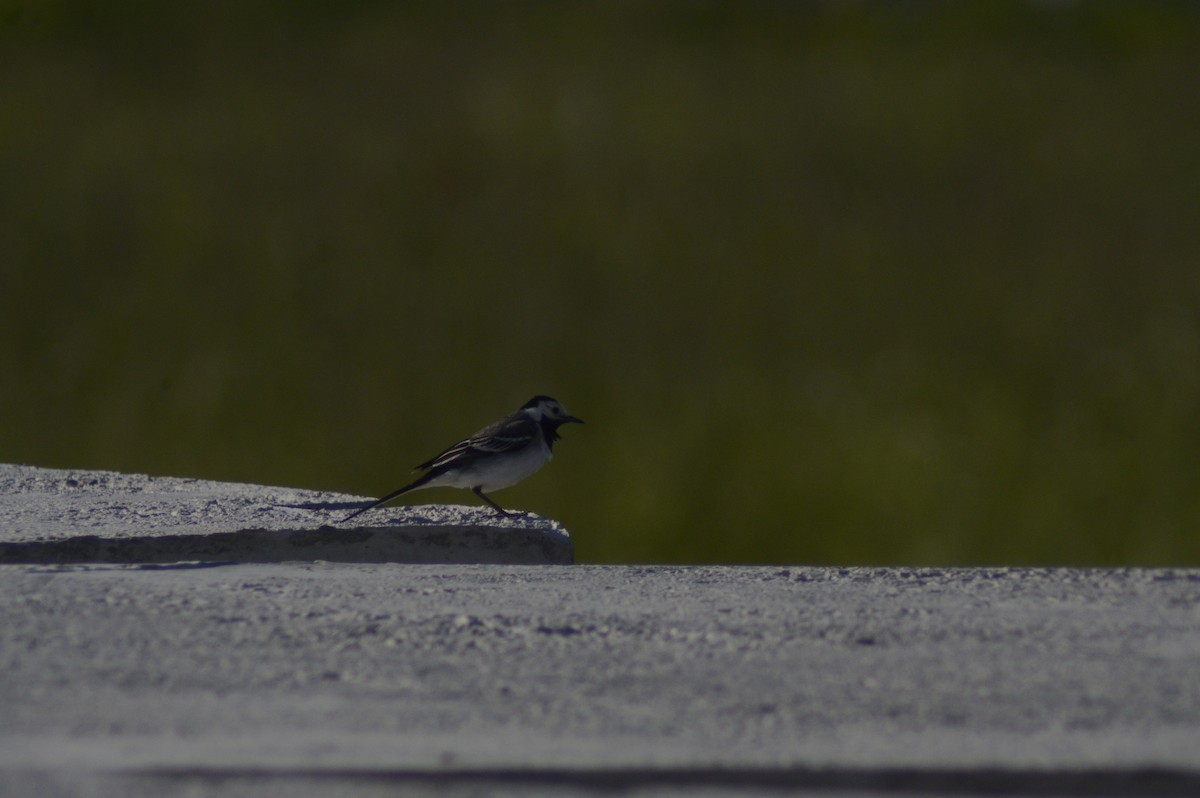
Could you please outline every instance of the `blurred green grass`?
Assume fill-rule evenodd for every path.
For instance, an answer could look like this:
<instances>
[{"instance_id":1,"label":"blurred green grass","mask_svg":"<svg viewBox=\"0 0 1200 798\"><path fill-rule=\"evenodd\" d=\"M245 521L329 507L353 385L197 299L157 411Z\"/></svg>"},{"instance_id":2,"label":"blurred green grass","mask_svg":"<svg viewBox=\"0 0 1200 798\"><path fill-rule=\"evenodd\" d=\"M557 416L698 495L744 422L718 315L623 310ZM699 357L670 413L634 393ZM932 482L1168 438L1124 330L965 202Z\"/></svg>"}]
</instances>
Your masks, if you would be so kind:
<instances>
[{"instance_id":1,"label":"blurred green grass","mask_svg":"<svg viewBox=\"0 0 1200 798\"><path fill-rule=\"evenodd\" d=\"M382 494L406 480L410 466L538 393L552 393L589 424L567 430L551 468L497 498L565 521L583 561L1007 564L1200 564L1200 527L1200 11L1186 3L431 4L41 2L0 7L0 461L116 469ZM418 501L469 500L458 492L427 492Z\"/></svg>"}]
</instances>

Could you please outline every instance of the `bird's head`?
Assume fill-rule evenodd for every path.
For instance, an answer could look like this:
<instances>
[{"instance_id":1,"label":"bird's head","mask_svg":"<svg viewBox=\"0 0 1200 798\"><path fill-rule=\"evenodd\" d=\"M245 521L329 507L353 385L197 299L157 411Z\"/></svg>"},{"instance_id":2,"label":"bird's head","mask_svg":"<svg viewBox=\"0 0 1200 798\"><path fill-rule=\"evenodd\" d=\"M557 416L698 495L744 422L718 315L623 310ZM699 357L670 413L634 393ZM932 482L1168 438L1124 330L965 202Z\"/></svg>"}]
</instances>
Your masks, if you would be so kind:
<instances>
[{"instance_id":1,"label":"bird's head","mask_svg":"<svg viewBox=\"0 0 1200 798\"><path fill-rule=\"evenodd\" d=\"M551 397L540 395L532 398L521 409L537 422L546 421L556 426L566 423L584 423L582 420L567 413L561 403Z\"/></svg>"}]
</instances>

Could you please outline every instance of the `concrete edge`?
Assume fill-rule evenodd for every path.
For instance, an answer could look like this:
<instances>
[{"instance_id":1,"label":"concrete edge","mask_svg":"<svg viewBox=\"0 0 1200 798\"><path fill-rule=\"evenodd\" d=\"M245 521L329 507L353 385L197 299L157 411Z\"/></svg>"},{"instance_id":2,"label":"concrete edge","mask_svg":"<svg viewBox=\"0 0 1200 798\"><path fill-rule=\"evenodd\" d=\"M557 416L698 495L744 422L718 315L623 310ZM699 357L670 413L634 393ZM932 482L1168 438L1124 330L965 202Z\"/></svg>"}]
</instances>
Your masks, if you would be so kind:
<instances>
[{"instance_id":1,"label":"concrete edge","mask_svg":"<svg viewBox=\"0 0 1200 798\"><path fill-rule=\"evenodd\" d=\"M435 526L340 529L328 526L313 530L276 530L250 529L234 532L117 539L88 535L61 540L20 543L0 543L0 564L50 564L210 562L255 563L317 560L348 563L501 564L573 564L573 549L569 541L537 530L471 526Z\"/></svg>"},{"instance_id":2,"label":"concrete edge","mask_svg":"<svg viewBox=\"0 0 1200 798\"><path fill-rule=\"evenodd\" d=\"M328 525L330 510L339 514L363 502L359 497L298 489L105 472L48 469L0 464L0 485L0 564L117 564L195 562L255 563L316 560L356 563L489 564L573 564L575 555L569 533L555 521L530 515L499 520L487 509L449 505L422 505L378 510L368 526L366 517L344 527Z\"/></svg>"}]
</instances>

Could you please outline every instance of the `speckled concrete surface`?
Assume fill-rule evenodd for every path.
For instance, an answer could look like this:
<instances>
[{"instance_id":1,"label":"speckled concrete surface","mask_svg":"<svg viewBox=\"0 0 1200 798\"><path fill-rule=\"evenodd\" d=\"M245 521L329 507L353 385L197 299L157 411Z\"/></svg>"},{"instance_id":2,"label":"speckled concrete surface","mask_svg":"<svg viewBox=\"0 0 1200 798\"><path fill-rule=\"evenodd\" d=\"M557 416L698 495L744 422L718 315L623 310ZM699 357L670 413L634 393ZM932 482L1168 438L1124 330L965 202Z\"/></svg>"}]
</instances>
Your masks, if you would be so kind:
<instances>
[{"instance_id":1,"label":"speckled concrete surface","mask_svg":"<svg viewBox=\"0 0 1200 798\"><path fill-rule=\"evenodd\" d=\"M367 500L362 498L311 490L96 471L59 470L0 464L0 563L171 562L183 560L242 562L306 561L465 563L570 563L574 557L569 534L560 523L533 515L499 516L489 508L452 505L400 505L377 509L345 525L338 521Z\"/></svg>"},{"instance_id":2,"label":"speckled concrete surface","mask_svg":"<svg viewBox=\"0 0 1200 798\"><path fill-rule=\"evenodd\" d=\"M1200 794L1200 572L1196 570L762 568L393 563L375 537L425 531L455 537L537 534L570 547L565 531L543 518L498 519L485 509L424 507L383 511L365 528L330 527L361 499L292 489L0 466L0 554L98 544L162 557L124 564L57 560L0 567L0 796L224 796L453 795L763 795L788 790L874 796L887 793L1181 795ZM206 545L223 547L226 557L194 555ZM475 557L490 549L467 541Z\"/></svg>"},{"instance_id":3,"label":"speckled concrete surface","mask_svg":"<svg viewBox=\"0 0 1200 798\"><path fill-rule=\"evenodd\" d=\"M400 786L425 794L654 793L709 785L709 793L743 794L787 788L915 792L1079 794L1188 794L1200 785L1200 571L1154 571L364 565L318 563L198 567L0 566L0 707L0 784L88 786L98 794L242 794L339 795Z\"/></svg>"}]
</instances>

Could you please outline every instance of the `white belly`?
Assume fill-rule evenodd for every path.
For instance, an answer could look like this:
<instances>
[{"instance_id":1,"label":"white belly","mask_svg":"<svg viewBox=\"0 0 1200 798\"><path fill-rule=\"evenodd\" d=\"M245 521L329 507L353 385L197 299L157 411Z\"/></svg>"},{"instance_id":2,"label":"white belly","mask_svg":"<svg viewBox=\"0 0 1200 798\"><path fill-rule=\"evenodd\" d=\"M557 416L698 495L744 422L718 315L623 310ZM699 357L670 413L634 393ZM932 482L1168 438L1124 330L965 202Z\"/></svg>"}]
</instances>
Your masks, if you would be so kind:
<instances>
[{"instance_id":1,"label":"white belly","mask_svg":"<svg viewBox=\"0 0 1200 798\"><path fill-rule=\"evenodd\" d=\"M513 485L530 476L542 467L551 458L551 452L542 440L539 445L527 447L523 452L512 455L506 455L478 463L473 467L458 471L451 471L428 482L422 487L432 487L443 486L472 489L478 486L485 492L497 490Z\"/></svg>"}]
</instances>

